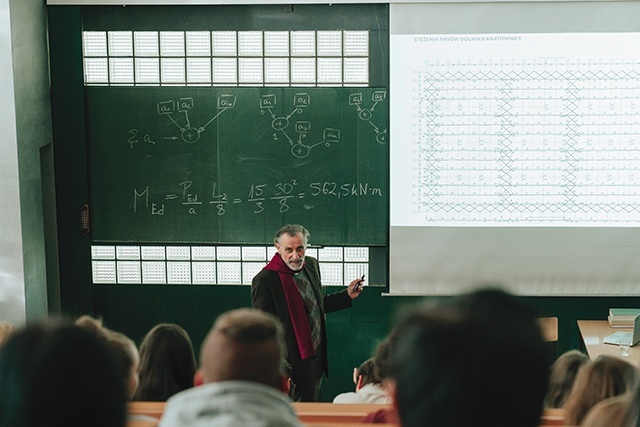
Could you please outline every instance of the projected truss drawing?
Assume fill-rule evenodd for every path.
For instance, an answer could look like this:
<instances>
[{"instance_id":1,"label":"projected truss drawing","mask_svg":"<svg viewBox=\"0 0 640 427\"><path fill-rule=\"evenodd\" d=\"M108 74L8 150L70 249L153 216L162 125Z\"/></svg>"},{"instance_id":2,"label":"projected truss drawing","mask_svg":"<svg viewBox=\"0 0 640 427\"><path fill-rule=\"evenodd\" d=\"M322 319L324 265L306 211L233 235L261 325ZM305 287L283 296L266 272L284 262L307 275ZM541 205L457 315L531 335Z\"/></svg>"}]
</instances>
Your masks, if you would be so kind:
<instances>
[{"instance_id":1,"label":"projected truss drawing","mask_svg":"<svg viewBox=\"0 0 640 427\"><path fill-rule=\"evenodd\" d=\"M390 40L392 85L390 135L391 140L390 221L393 226L640 226L640 50L627 47L640 45L640 33L559 33L555 34L501 34L393 35Z\"/></svg>"},{"instance_id":2,"label":"projected truss drawing","mask_svg":"<svg viewBox=\"0 0 640 427\"><path fill-rule=\"evenodd\" d=\"M582 63L564 64L538 71L527 68L526 64L509 64L510 71L503 71L494 64L478 64L474 67L440 66L428 63L424 70L415 73L413 112L418 116L413 147L417 154L414 175L418 189L414 192L413 209L423 215L427 222L534 223L575 224L594 220L603 223L638 221L640 214L640 74L640 63L616 69L589 66Z\"/></svg>"}]
</instances>

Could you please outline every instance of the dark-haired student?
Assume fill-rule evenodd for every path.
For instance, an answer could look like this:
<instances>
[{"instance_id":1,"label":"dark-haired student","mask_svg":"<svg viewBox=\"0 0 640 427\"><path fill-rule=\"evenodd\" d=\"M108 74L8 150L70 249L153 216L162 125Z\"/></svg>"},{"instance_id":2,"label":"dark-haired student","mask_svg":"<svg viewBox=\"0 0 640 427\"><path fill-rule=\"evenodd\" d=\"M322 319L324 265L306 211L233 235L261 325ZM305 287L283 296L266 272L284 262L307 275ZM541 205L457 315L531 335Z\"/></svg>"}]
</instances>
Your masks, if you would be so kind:
<instances>
[{"instance_id":1,"label":"dark-haired student","mask_svg":"<svg viewBox=\"0 0 640 427\"><path fill-rule=\"evenodd\" d=\"M397 335L391 354L391 376L395 382L394 401L402 427L464 427L482 425L497 427L536 427L540 421L551 362L549 349L544 340L534 311L519 299L501 290L483 289L417 309L398 324L395 331Z\"/></svg>"},{"instance_id":2,"label":"dark-haired student","mask_svg":"<svg viewBox=\"0 0 640 427\"><path fill-rule=\"evenodd\" d=\"M0 427L125 427L127 391L122 379L125 375L122 365L106 341L95 334L71 323L57 322L30 324L16 333L5 343L0 352Z\"/></svg>"},{"instance_id":3,"label":"dark-haired student","mask_svg":"<svg viewBox=\"0 0 640 427\"><path fill-rule=\"evenodd\" d=\"M191 340L187 332L180 325L169 323L161 323L152 328L147 334L140 345L140 359L139 374L140 382L133 399L135 401L165 401L170 397L177 393L193 386L196 364L195 356Z\"/></svg>"},{"instance_id":4,"label":"dark-haired student","mask_svg":"<svg viewBox=\"0 0 640 427\"><path fill-rule=\"evenodd\" d=\"M374 358L369 358L361 364L358 368L354 368L353 379L355 386L355 392L341 393L334 398L333 403L358 403L381 404L386 404L391 403L391 395L382 387L382 379L379 375Z\"/></svg>"}]
</instances>

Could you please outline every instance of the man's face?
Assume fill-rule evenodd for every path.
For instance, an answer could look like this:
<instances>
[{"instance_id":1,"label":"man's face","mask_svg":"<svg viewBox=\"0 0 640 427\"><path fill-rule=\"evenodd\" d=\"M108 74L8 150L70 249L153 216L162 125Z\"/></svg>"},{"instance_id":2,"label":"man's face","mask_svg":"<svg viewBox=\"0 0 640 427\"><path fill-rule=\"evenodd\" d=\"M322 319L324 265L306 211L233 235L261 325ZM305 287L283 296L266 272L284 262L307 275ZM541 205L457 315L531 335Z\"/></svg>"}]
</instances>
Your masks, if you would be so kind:
<instances>
[{"instance_id":1,"label":"man's face","mask_svg":"<svg viewBox=\"0 0 640 427\"><path fill-rule=\"evenodd\" d=\"M275 246L282 259L289 268L294 271L300 271L303 267L306 245L304 237L302 233L298 233L293 236L285 233L280 236L279 241Z\"/></svg>"}]
</instances>

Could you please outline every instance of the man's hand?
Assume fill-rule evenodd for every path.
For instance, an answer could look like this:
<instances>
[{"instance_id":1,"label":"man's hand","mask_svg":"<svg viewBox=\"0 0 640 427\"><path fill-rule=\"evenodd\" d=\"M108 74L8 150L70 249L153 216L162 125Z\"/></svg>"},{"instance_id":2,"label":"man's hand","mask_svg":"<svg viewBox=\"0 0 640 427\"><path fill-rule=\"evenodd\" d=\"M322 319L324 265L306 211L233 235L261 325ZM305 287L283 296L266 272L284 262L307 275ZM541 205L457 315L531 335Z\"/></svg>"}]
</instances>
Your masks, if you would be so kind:
<instances>
[{"instance_id":1,"label":"man's hand","mask_svg":"<svg viewBox=\"0 0 640 427\"><path fill-rule=\"evenodd\" d=\"M360 277L362 278L353 279L355 280L351 281L347 288L347 292L350 298L353 299L357 298L363 290L364 276Z\"/></svg>"}]
</instances>

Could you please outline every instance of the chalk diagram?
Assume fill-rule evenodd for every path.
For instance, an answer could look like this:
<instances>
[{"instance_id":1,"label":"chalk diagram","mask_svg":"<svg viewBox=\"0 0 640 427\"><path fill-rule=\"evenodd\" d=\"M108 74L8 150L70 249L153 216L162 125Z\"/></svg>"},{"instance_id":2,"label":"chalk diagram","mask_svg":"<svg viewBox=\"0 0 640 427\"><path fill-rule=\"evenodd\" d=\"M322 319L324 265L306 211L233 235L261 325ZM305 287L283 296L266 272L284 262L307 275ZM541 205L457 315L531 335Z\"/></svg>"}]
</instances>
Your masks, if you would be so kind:
<instances>
[{"instance_id":1,"label":"chalk diagram","mask_svg":"<svg viewBox=\"0 0 640 427\"><path fill-rule=\"evenodd\" d=\"M217 98L217 112L208 122L201 126L196 126L192 125L189 116L189 112L194 108L195 104L193 98L181 98L177 100L170 100L157 103L157 111L159 115L166 115L180 130L182 140L190 144L197 142L202 134L210 124L214 122L221 114L230 109L234 108L236 101L236 96L232 95L222 95ZM174 118L174 114L180 114L184 114L185 125L181 126ZM168 139L177 139L174 137Z\"/></svg>"},{"instance_id":2,"label":"chalk diagram","mask_svg":"<svg viewBox=\"0 0 640 427\"><path fill-rule=\"evenodd\" d=\"M386 144L388 140L388 130L384 129L382 130L372 122L373 113L377 104L385 100L386 100L386 91L375 91L370 98L373 104L370 108L362 108L363 98L363 93L354 93L349 95L349 105L354 105L357 107L359 119L369 123L373 128L376 134L376 141L380 144Z\"/></svg>"},{"instance_id":3,"label":"chalk diagram","mask_svg":"<svg viewBox=\"0 0 640 427\"><path fill-rule=\"evenodd\" d=\"M294 109L287 116L276 116L273 110L276 104L276 98L275 94L268 94L261 97L260 101L261 115L269 114L272 120L271 125L276 132L273 136L274 140L278 140L278 135L284 136L286 140L291 146L291 153L298 158L303 158L308 156L312 148L324 144L327 148L333 143L338 143L340 139L340 130L332 128L325 128L323 132L323 138L320 142L308 143L305 141L308 135L311 131L311 121L295 121L294 130L298 135L296 141L286 132L291 123L291 119L294 114L302 114L305 109L309 107L311 101L309 93L297 93L294 97Z\"/></svg>"}]
</instances>

